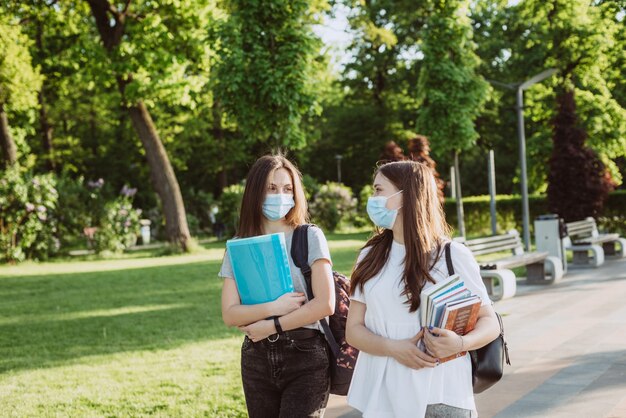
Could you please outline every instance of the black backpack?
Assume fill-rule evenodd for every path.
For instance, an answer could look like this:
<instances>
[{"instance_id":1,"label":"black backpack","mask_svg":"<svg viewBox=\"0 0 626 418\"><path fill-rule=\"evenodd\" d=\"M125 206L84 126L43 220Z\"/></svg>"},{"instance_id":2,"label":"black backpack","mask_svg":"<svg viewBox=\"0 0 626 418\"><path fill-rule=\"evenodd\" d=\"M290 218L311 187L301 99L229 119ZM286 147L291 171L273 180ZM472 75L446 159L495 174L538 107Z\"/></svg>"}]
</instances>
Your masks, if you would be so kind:
<instances>
[{"instance_id":1,"label":"black backpack","mask_svg":"<svg viewBox=\"0 0 626 418\"><path fill-rule=\"evenodd\" d=\"M331 385L330 391L332 394L346 396L349 388L358 354L358 350L347 343L345 337L346 322L350 303L350 283L344 274L333 271L336 298L335 311L333 315L329 317L329 323L324 318L319 321L321 325L330 350L330 363ZM314 225L305 224L299 226L294 230L291 248L291 255L296 267L300 268L305 279L308 294L313 296L311 280L311 269L308 263L308 228Z\"/></svg>"}]
</instances>

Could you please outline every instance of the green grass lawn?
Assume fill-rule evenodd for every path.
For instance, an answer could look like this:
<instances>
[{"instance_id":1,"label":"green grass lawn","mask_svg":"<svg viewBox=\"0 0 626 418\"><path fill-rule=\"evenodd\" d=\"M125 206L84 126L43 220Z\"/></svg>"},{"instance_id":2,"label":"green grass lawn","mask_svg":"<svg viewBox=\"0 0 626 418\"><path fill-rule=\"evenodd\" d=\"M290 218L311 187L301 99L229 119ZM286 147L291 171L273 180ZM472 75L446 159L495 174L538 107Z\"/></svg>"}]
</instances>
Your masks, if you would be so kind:
<instances>
[{"instance_id":1,"label":"green grass lawn","mask_svg":"<svg viewBox=\"0 0 626 418\"><path fill-rule=\"evenodd\" d=\"M195 254L157 257L158 251L147 251L109 260L68 261L0 267L0 417L127 417L150 416L177 417L246 417L239 370L239 348L242 338L240 332L223 326L220 313L221 280L217 276L223 253L224 243L207 243ZM335 269L348 274L367 234L328 234Z\"/></svg>"}]
</instances>

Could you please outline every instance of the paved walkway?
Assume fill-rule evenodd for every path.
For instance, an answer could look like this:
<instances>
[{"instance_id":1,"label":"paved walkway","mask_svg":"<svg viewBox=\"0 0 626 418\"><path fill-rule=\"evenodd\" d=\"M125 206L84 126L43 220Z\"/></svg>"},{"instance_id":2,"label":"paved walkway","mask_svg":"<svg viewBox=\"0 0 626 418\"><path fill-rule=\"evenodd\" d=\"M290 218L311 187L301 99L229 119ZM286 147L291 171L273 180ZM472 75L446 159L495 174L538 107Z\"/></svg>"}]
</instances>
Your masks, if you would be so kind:
<instances>
[{"instance_id":1,"label":"paved walkway","mask_svg":"<svg viewBox=\"0 0 626 418\"><path fill-rule=\"evenodd\" d=\"M480 418L539 417L561 418L586 417L626 417L626 260L609 260L598 269L570 269L560 283L550 286L528 285L519 281L516 297L496 303L496 310L502 314L512 365L507 367L502 381L476 398ZM332 397L325 418L352 418L362 416L346 405L344 397Z\"/></svg>"}]
</instances>

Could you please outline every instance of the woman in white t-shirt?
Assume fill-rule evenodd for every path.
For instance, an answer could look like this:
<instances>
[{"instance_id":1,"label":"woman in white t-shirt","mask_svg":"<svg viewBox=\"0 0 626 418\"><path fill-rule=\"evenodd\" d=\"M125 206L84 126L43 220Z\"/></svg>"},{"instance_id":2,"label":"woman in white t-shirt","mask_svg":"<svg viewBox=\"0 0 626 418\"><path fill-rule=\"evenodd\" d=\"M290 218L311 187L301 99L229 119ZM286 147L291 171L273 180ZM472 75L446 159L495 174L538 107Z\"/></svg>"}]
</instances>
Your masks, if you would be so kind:
<instances>
[{"instance_id":1,"label":"woman in white t-shirt","mask_svg":"<svg viewBox=\"0 0 626 418\"><path fill-rule=\"evenodd\" d=\"M367 211L371 219L379 228L360 253L351 277L352 299L346 330L347 341L361 351L355 369L348 397L348 403L362 412L365 418L444 417L469 417L477 415L473 395L469 354L440 364L438 359L464 351L480 348L495 339L499 333L499 325L479 273L479 268L470 252L463 245L451 242L451 252L454 269L463 279L467 288L483 300L475 330L463 336L444 329L422 327L419 316L421 291L448 277L443 248L449 239L449 227L445 221L442 207L438 199L435 179L430 169L424 165L413 161L387 163L378 168L374 181L375 194L368 200ZM417 348L421 339L432 356Z\"/></svg>"}]
</instances>

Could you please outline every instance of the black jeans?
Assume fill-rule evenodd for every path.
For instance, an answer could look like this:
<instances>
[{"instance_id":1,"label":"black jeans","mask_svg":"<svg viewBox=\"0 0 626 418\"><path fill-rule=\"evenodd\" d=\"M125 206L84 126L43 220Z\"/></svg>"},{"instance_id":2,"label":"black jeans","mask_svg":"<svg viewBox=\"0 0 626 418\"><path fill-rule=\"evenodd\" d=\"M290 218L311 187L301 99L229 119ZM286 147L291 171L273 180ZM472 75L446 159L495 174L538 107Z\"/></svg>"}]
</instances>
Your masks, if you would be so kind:
<instances>
[{"instance_id":1,"label":"black jeans","mask_svg":"<svg viewBox=\"0 0 626 418\"><path fill-rule=\"evenodd\" d=\"M327 346L322 333L311 338L296 340L288 339L282 336L275 342L271 342L267 339L254 343L246 337L242 346L241 366L243 386L249 418L277 418L322 417L329 397L330 379Z\"/></svg>"}]
</instances>

